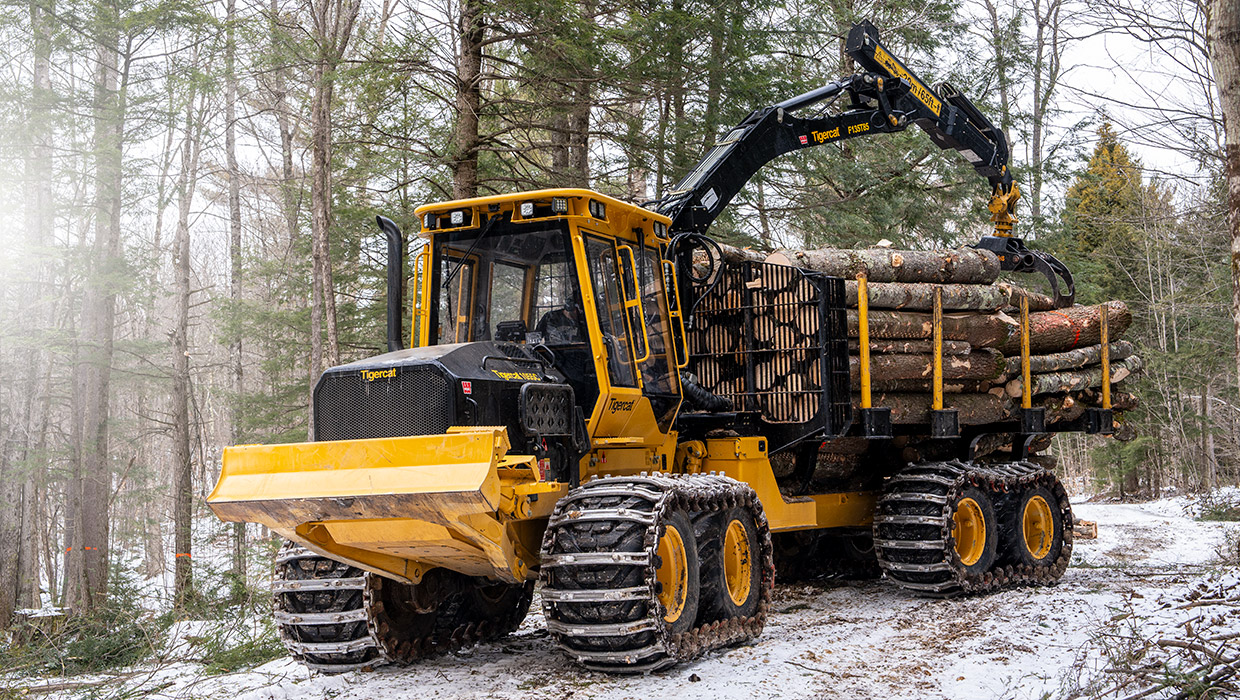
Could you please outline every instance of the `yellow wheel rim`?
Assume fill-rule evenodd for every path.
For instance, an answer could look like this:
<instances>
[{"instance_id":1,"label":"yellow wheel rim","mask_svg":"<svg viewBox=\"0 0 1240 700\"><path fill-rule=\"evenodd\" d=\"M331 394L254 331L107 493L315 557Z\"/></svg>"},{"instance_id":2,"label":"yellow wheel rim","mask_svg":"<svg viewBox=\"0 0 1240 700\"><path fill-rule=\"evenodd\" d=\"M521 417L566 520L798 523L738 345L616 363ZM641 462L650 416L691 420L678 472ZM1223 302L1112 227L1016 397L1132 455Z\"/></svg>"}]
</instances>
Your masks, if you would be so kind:
<instances>
[{"instance_id":1,"label":"yellow wheel rim","mask_svg":"<svg viewBox=\"0 0 1240 700\"><path fill-rule=\"evenodd\" d=\"M729 524L725 533L723 559L725 579L728 594L734 605L741 606L749 599L751 586L751 554L746 529L741 521L733 519Z\"/></svg>"},{"instance_id":2,"label":"yellow wheel rim","mask_svg":"<svg viewBox=\"0 0 1240 700\"><path fill-rule=\"evenodd\" d=\"M656 572L656 579L661 585L661 590L657 597L665 609L664 620L672 624L679 619L684 610L688 587L688 574L687 557L682 537L674 526L668 525L664 534L659 541L657 552L661 562Z\"/></svg>"},{"instance_id":3,"label":"yellow wheel rim","mask_svg":"<svg viewBox=\"0 0 1240 700\"><path fill-rule=\"evenodd\" d=\"M986 523L981 507L973 498L964 498L958 504L953 518L954 524L952 533L956 543L956 552L965 566L971 566L977 563L981 558L986 546Z\"/></svg>"},{"instance_id":4,"label":"yellow wheel rim","mask_svg":"<svg viewBox=\"0 0 1240 700\"><path fill-rule=\"evenodd\" d=\"M1022 535L1025 546L1030 555L1036 560L1044 559L1051 551L1054 531L1053 515L1050 506L1042 495L1035 495L1026 502L1022 516Z\"/></svg>"}]
</instances>

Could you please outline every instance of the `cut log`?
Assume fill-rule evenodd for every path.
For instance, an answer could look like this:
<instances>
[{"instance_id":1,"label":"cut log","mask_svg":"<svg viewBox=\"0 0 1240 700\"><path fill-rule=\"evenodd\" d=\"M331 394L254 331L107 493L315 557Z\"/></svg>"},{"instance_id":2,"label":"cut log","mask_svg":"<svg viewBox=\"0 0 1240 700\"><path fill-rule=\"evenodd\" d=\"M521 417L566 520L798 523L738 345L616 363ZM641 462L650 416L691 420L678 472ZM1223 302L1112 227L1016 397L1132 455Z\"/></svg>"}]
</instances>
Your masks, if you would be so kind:
<instances>
[{"instance_id":1,"label":"cut log","mask_svg":"<svg viewBox=\"0 0 1240 700\"><path fill-rule=\"evenodd\" d=\"M1074 392L1101 386L1102 380L1101 366L1089 368L1044 374L1036 374L1031 377L1033 395ZM1136 355L1111 364L1111 382L1116 383L1141 370L1142 366L1140 358ZM1023 391L1021 378L1015 378L1006 384L1006 393L1014 398L1019 398Z\"/></svg>"},{"instance_id":2,"label":"cut log","mask_svg":"<svg viewBox=\"0 0 1240 700\"><path fill-rule=\"evenodd\" d=\"M870 348L872 354L931 354L933 350L932 340L902 340L880 339L871 341ZM943 355L966 355L972 350L967 341L954 341L944 340L943 345ZM849 353L858 354L860 346L859 339L849 339Z\"/></svg>"},{"instance_id":3,"label":"cut log","mask_svg":"<svg viewBox=\"0 0 1240 700\"><path fill-rule=\"evenodd\" d=\"M1101 344L1064 352L1045 355L1034 355L1030 357L1031 373L1041 374L1082 368L1101 363ZM1131 357L1135 351L1133 345L1127 341L1119 341L1110 344L1110 361L1115 362ZM1015 375L1020 373L1020 356L1006 358L1007 374Z\"/></svg>"},{"instance_id":4,"label":"cut log","mask_svg":"<svg viewBox=\"0 0 1240 700\"><path fill-rule=\"evenodd\" d=\"M1126 304L1121 301L1112 301L1096 306L1079 306L1063 309L1030 314L1031 354L1038 355L1062 352L1100 343L1100 310L1105 308L1108 314L1109 338L1113 342L1118 340L1131 324L1132 316ZM1017 355L1020 350L1019 329L999 346L1005 355Z\"/></svg>"},{"instance_id":5,"label":"cut log","mask_svg":"<svg viewBox=\"0 0 1240 700\"><path fill-rule=\"evenodd\" d=\"M1002 420L1008 415L1012 403L1008 398L989 393L978 394L955 394L945 401L945 407L957 409L960 425L981 425ZM892 422L898 424L928 424L931 407L931 398L927 393L874 393L872 402L875 407L890 407L892 411ZM854 406L859 406L860 393L852 394Z\"/></svg>"},{"instance_id":6,"label":"cut log","mask_svg":"<svg viewBox=\"0 0 1240 700\"><path fill-rule=\"evenodd\" d=\"M941 288L943 308L947 310L966 310L992 312L1008 306L1009 300L1007 293L998 286L977 284L952 284L936 285L929 283L889 283L876 282L867 284L871 309L899 309L923 311L932 311L935 286ZM845 280L845 304L849 307L857 307L858 282L852 280Z\"/></svg>"},{"instance_id":7,"label":"cut log","mask_svg":"<svg viewBox=\"0 0 1240 700\"><path fill-rule=\"evenodd\" d=\"M993 283L998 278L999 266L997 257L989 251L968 248L953 250L923 251L906 251L873 248L859 250L837 249L821 249L804 251L780 250L767 257L765 262L803 267L846 279L855 279L858 273L865 271L871 282L924 282L985 285Z\"/></svg>"},{"instance_id":8,"label":"cut log","mask_svg":"<svg viewBox=\"0 0 1240 700\"><path fill-rule=\"evenodd\" d=\"M750 248L742 248L722 243L718 243L724 262L733 263L748 261L755 262L763 262L767 256L767 253L754 250Z\"/></svg>"},{"instance_id":9,"label":"cut log","mask_svg":"<svg viewBox=\"0 0 1240 700\"><path fill-rule=\"evenodd\" d=\"M1075 518L1073 524L1073 540L1097 539L1098 535L1098 527L1096 521L1090 521L1079 518Z\"/></svg>"},{"instance_id":10,"label":"cut log","mask_svg":"<svg viewBox=\"0 0 1240 700\"><path fill-rule=\"evenodd\" d=\"M932 390L932 380L926 379L885 379L872 381L871 386L872 392L896 393L920 393L929 394ZM986 393L992 389L992 383L988 381L976 380L945 380L943 384L943 391L947 394L978 393ZM860 391L860 378L855 374L850 379L851 391Z\"/></svg>"},{"instance_id":11,"label":"cut log","mask_svg":"<svg viewBox=\"0 0 1240 700\"><path fill-rule=\"evenodd\" d=\"M1025 297L1029 299L1029 311L1049 311L1055 308L1053 299L1049 296L1028 290L1008 282L1000 282L996 285L1009 297L1011 307L1019 308L1020 297Z\"/></svg>"},{"instance_id":12,"label":"cut log","mask_svg":"<svg viewBox=\"0 0 1240 700\"><path fill-rule=\"evenodd\" d=\"M943 357L943 379L995 380L1003 374L1005 361L1001 354L993 350L980 349L965 355L952 355ZM933 372L933 357L929 355L891 354L891 355L871 355L871 375L874 380L917 379L929 379ZM859 375L859 357L850 356L850 374L855 377Z\"/></svg>"},{"instance_id":13,"label":"cut log","mask_svg":"<svg viewBox=\"0 0 1240 700\"><path fill-rule=\"evenodd\" d=\"M975 348L989 348L1003 345L1011 334L1018 333L1019 325L1015 319L1003 313L991 314L943 314L943 340L965 341ZM928 339L932 337L932 315L927 313L885 310L873 310L869 315L869 331L872 339ZM850 309L846 311L849 338L858 337L858 318L856 310Z\"/></svg>"},{"instance_id":14,"label":"cut log","mask_svg":"<svg viewBox=\"0 0 1240 700\"><path fill-rule=\"evenodd\" d=\"M1113 301L1097 306L1082 306L1030 314L1031 353L1037 355L1060 352L1100 343L1099 327L1100 309L1108 309L1109 337L1117 341L1131 323L1131 313L1122 301ZM1018 355L1020 343L1019 323L1014 317L1002 312L991 314L969 313L943 314L943 336L945 340L965 340L976 348L999 348L1006 355ZM926 339L932 336L932 314L905 311L875 310L870 313L870 335L876 339ZM849 337L857 337L857 311L849 309L847 313Z\"/></svg>"}]
</instances>

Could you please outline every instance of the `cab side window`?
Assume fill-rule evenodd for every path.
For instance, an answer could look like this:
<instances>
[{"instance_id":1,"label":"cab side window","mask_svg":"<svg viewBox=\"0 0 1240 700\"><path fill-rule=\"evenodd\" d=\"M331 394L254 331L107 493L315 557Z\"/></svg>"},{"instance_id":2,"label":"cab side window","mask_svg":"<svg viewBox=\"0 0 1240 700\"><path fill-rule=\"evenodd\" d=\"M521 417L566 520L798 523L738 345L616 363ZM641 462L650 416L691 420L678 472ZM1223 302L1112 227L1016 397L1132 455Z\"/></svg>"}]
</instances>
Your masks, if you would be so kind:
<instances>
[{"instance_id":1,"label":"cab side window","mask_svg":"<svg viewBox=\"0 0 1240 700\"><path fill-rule=\"evenodd\" d=\"M613 385L631 387L637 386L630 341L625 316L624 300L621 295L618 262L614 244L609 241L587 236L585 241L591 279L600 328L607 354L610 379Z\"/></svg>"}]
</instances>

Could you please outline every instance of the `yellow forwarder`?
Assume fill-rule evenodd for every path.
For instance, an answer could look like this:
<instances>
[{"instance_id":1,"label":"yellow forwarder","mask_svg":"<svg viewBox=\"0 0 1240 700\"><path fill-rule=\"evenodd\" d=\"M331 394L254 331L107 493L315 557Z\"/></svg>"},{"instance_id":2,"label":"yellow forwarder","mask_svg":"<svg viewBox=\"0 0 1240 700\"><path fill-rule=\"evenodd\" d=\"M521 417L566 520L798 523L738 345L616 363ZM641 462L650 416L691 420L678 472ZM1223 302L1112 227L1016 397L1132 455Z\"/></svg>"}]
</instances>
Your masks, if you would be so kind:
<instances>
[{"instance_id":1,"label":"yellow forwarder","mask_svg":"<svg viewBox=\"0 0 1240 700\"><path fill-rule=\"evenodd\" d=\"M944 84L931 91L881 48L872 24L854 27L846 47L862 71L753 114L720 140L669 196L645 209L583 189L547 190L434 204L417 209L425 245L416 261L417 296L412 349L401 349L401 232L380 216L389 241L388 353L324 371L314 390L315 443L229 447L209 506L223 520L261 523L290 541L276 560L275 615L290 652L313 668L334 671L416 659L508 633L525 617L538 579L549 632L568 654L592 669L647 671L761 634L774 581L772 532L829 531L842 552L910 589L944 594L1061 576L1069 551L1070 509L1055 477L1026 461L998 465L969 462L969 444L983 432L1017 434L1017 451L1031 432L1111 428L1108 410L1085 423L1042 425L1034 408L1018 422L959 428L949 410L931 411L928 425L899 427L907 435L940 438L940 452L962 460L909 464L892 458L890 413L879 407L854 410L850 401L842 280L789 266L725 261L704 230L760 166L783 153L862 134L921 126L939 146L963 152L992 186L996 233L978 244L998 254L1004 269L1041 272L1067 286L1058 301L1071 304L1072 278L1056 260L1027 249L1009 233L1018 192L1007 169L1007 140L963 96ZM763 347L727 348L737 362L739 389L730 401L705 390L691 374L700 358L721 353L704 330L725 321L750 324L768 296L721 297L715 285L726 274L793 292L781 298L814 331ZM784 496L797 489L773 473L770 456L796 453L811 471L820 443L868 437L872 469L856 478L868 490ZM1011 489L1001 508L1024 507L1023 531L996 535L989 487ZM759 353L803 377L760 392L752 374ZM843 96L849 103L805 118L794 113ZM990 571L1005 556L1025 562L997 578ZM705 249L708 271L693 269L693 250ZM879 490L889 505L875 517Z\"/></svg>"}]
</instances>

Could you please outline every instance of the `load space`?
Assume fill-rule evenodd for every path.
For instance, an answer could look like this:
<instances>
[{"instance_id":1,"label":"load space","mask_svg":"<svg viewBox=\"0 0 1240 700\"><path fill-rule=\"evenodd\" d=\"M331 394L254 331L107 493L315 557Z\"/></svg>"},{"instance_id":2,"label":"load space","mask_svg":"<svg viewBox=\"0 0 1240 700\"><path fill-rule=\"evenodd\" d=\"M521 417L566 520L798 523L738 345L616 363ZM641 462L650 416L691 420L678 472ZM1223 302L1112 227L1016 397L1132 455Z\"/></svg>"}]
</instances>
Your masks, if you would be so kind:
<instances>
[{"instance_id":1,"label":"load space","mask_svg":"<svg viewBox=\"0 0 1240 700\"><path fill-rule=\"evenodd\" d=\"M548 632L569 657L589 668L622 673L655 671L761 635L777 577L885 578L915 594L950 595L1058 581L1070 559L1072 514L1046 449L1058 431L1126 435L1121 416L1136 400L1121 384L1142 367L1123 334L1132 319L1122 301L1080 307L1068 267L1012 236L1019 189L1011 178L1007 137L951 86L928 86L884 49L873 26L862 22L851 31L846 48L860 70L822 88L755 111L718 141L666 196L643 207L584 189L543 190L424 205L416 211L420 247L413 260L411 349L402 336L403 236L394 221L377 219L389 241L388 353L326 370L314 391L314 442L228 447L209 505L224 520L260 522L290 541L276 559L274 615L290 653L314 669L333 672L418 660L503 636L522 623L538 584ZM988 185L993 231L972 247L946 251L824 250L756 252L719 244L704 233L750 177L775 156L844 139L901 131L916 124L940 147L964 154ZM1040 274L1049 295L1000 278L1001 272Z\"/></svg>"}]
</instances>

